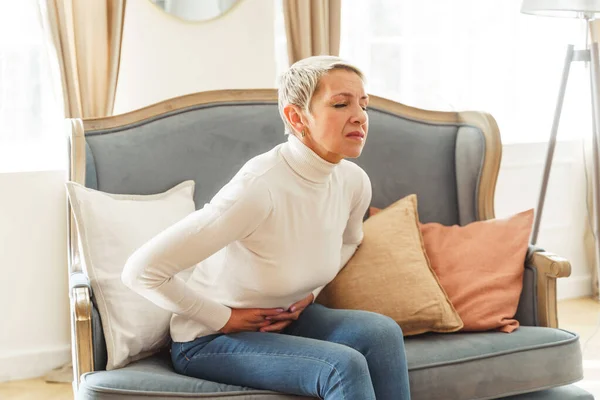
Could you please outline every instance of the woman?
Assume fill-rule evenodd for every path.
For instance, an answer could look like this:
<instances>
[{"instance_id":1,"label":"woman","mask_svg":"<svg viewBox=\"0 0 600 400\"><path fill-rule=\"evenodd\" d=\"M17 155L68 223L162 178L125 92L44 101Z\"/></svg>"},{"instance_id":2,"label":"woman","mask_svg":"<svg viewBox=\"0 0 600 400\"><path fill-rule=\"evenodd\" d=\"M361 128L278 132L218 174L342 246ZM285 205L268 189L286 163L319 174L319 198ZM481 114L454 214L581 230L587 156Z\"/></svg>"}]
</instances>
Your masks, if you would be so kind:
<instances>
[{"instance_id":1,"label":"woman","mask_svg":"<svg viewBox=\"0 0 600 400\"><path fill-rule=\"evenodd\" d=\"M279 108L289 140L247 162L230 182L219 191L211 202L151 240L131 256L123 272L123 282L138 293L174 313L171 323L172 360L177 373L217 382L332 400L409 400L408 375L401 329L391 318L365 311L329 309L313 302L323 286L330 282L351 257L362 240L362 220L371 199L371 185L366 173L355 164L343 159L359 157L368 135L367 97L361 71L333 56L317 56L298 61L282 76L279 91ZM200 262L187 282L175 274Z\"/></svg>"}]
</instances>

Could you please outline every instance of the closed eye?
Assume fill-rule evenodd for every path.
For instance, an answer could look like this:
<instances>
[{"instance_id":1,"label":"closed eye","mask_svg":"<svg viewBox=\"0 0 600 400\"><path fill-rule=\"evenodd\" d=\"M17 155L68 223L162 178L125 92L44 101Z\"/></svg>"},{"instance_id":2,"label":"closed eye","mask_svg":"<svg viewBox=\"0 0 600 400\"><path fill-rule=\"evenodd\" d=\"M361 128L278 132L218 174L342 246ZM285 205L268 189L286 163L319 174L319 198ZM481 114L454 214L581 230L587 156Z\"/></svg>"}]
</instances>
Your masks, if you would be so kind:
<instances>
[{"instance_id":1,"label":"closed eye","mask_svg":"<svg viewBox=\"0 0 600 400\"><path fill-rule=\"evenodd\" d=\"M342 108L347 106L347 104L336 104L335 103L334 108ZM369 109L365 106L363 107L361 107L363 111L367 112L368 110Z\"/></svg>"}]
</instances>

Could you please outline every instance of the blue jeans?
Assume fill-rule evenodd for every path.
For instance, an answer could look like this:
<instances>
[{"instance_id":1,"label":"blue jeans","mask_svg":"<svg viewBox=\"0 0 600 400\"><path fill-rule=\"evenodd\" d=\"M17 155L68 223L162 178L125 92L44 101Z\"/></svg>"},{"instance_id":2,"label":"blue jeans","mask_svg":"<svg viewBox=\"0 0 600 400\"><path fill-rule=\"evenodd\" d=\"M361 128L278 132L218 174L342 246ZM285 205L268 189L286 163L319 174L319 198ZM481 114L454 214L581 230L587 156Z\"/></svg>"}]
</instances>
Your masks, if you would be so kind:
<instances>
[{"instance_id":1,"label":"blue jeans","mask_svg":"<svg viewBox=\"0 0 600 400\"><path fill-rule=\"evenodd\" d=\"M327 400L410 400L409 381L402 331L396 322L385 316L367 311L330 309L318 304L312 304L301 313L300 317L280 333L246 332L231 334L216 334L199 338L193 341L172 343L171 355L175 371L181 374L221 383L275 391L283 393L316 397Z\"/></svg>"}]
</instances>

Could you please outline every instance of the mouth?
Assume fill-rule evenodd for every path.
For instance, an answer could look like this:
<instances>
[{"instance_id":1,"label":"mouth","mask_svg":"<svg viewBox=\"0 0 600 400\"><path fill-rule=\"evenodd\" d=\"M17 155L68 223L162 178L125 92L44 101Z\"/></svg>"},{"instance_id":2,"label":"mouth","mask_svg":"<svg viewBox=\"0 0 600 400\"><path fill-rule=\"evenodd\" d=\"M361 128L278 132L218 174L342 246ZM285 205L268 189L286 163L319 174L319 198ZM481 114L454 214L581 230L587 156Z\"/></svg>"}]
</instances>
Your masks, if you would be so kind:
<instances>
[{"instance_id":1,"label":"mouth","mask_svg":"<svg viewBox=\"0 0 600 400\"><path fill-rule=\"evenodd\" d=\"M358 131L354 131L347 134L346 135L347 138L355 139L359 139L363 140L365 138L365 134L362 132Z\"/></svg>"}]
</instances>

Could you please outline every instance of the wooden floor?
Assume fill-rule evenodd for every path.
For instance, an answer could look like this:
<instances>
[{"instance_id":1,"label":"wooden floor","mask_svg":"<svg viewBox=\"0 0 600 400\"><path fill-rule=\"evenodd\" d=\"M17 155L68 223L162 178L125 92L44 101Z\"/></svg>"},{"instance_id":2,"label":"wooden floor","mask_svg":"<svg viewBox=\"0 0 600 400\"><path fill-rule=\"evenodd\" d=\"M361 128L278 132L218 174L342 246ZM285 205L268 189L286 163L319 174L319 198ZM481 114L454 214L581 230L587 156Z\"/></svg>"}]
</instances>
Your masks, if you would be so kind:
<instances>
[{"instance_id":1,"label":"wooden floor","mask_svg":"<svg viewBox=\"0 0 600 400\"><path fill-rule=\"evenodd\" d=\"M40 379L14 381L6 383L0 383L0 399L5 400L64 400L73 399L73 393L71 384L55 383L47 383Z\"/></svg>"},{"instance_id":2,"label":"wooden floor","mask_svg":"<svg viewBox=\"0 0 600 400\"><path fill-rule=\"evenodd\" d=\"M600 400L600 331L592 337L600 325L600 303L588 298L567 300L559 302L559 323L561 328L580 334L582 347L587 344L584 350L584 380L578 383L578 385L591 392ZM28 380L0 383L0 400L71 400L73 396L71 384L46 383L41 379Z\"/></svg>"}]
</instances>

